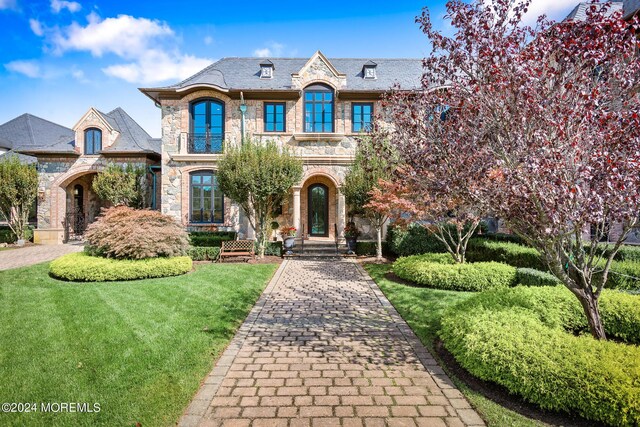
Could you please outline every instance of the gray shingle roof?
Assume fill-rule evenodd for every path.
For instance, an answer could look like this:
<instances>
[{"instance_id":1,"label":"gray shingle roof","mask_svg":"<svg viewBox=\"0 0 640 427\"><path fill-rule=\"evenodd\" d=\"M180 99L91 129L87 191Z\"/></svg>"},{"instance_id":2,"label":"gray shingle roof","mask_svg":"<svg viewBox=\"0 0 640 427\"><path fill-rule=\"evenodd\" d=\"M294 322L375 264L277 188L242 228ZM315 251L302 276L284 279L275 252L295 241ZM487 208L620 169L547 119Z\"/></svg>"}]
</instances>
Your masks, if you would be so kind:
<instances>
[{"instance_id":1,"label":"gray shingle roof","mask_svg":"<svg viewBox=\"0 0 640 427\"><path fill-rule=\"evenodd\" d=\"M16 152L29 153L61 153L74 154L75 142L75 131L49 121L30 114L24 114L0 125L0 147L11 149ZM123 110L119 107L108 113L97 112L120 134L113 145L105 149L104 152L161 153L161 143L156 139L151 138L148 133Z\"/></svg>"},{"instance_id":2,"label":"gray shingle roof","mask_svg":"<svg viewBox=\"0 0 640 427\"><path fill-rule=\"evenodd\" d=\"M565 19L566 20L582 21L586 20L586 13L589 7L593 3L586 2L582 2L577 5L569 14ZM607 2L611 5L607 12L609 15L615 12L623 9L623 2Z\"/></svg>"},{"instance_id":3,"label":"gray shingle roof","mask_svg":"<svg viewBox=\"0 0 640 427\"><path fill-rule=\"evenodd\" d=\"M221 59L193 76L177 84L160 89L180 89L196 85L207 84L230 90L286 90L291 89L291 75L300 71L310 58L268 58L274 65L273 79L260 79L260 64L265 62L265 58L245 58L231 57ZM332 65L341 73L346 75L346 87L342 90L380 91L389 89L397 84L401 89L415 89L420 87L423 71L421 59L355 58L328 58ZM371 62L377 64L376 72L377 79L364 79L362 74L363 66Z\"/></svg>"},{"instance_id":4,"label":"gray shingle roof","mask_svg":"<svg viewBox=\"0 0 640 427\"><path fill-rule=\"evenodd\" d=\"M11 150L1 155L4 156L15 156L19 159L21 163L26 164L32 164L37 163L37 158L32 156L21 154L12 150Z\"/></svg>"},{"instance_id":5,"label":"gray shingle roof","mask_svg":"<svg viewBox=\"0 0 640 427\"><path fill-rule=\"evenodd\" d=\"M624 0L623 4L624 14L625 18L629 17L640 10L640 0Z\"/></svg>"},{"instance_id":6,"label":"gray shingle roof","mask_svg":"<svg viewBox=\"0 0 640 427\"><path fill-rule=\"evenodd\" d=\"M0 125L0 139L11 142L11 148L17 152L24 151L32 152L39 151L43 151L61 153L72 153L74 149L75 132L73 130L38 117L28 114L24 114Z\"/></svg>"}]
</instances>

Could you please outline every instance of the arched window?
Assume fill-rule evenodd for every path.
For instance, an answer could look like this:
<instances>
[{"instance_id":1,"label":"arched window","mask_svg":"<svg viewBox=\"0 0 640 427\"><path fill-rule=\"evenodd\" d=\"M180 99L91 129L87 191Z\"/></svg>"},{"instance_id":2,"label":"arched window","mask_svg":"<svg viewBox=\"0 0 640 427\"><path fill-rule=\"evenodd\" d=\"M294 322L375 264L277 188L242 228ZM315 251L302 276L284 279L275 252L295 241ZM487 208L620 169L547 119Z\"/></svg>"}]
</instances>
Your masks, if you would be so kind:
<instances>
[{"instance_id":1,"label":"arched window","mask_svg":"<svg viewBox=\"0 0 640 427\"><path fill-rule=\"evenodd\" d=\"M316 84L306 87L304 93L304 132L334 132L334 92L330 87L322 84Z\"/></svg>"},{"instance_id":2,"label":"arched window","mask_svg":"<svg viewBox=\"0 0 640 427\"><path fill-rule=\"evenodd\" d=\"M191 120L188 151L191 153L221 153L223 148L225 106L222 101L214 99L200 99L191 103L190 110Z\"/></svg>"},{"instance_id":3,"label":"arched window","mask_svg":"<svg viewBox=\"0 0 640 427\"><path fill-rule=\"evenodd\" d=\"M194 223L224 223L224 200L223 195L218 186L217 177L213 171L199 171L190 173L190 221Z\"/></svg>"},{"instance_id":4,"label":"arched window","mask_svg":"<svg viewBox=\"0 0 640 427\"><path fill-rule=\"evenodd\" d=\"M85 136L84 140L85 154L90 155L98 154L102 149L102 134L101 130L94 128L89 129L85 130Z\"/></svg>"}]
</instances>

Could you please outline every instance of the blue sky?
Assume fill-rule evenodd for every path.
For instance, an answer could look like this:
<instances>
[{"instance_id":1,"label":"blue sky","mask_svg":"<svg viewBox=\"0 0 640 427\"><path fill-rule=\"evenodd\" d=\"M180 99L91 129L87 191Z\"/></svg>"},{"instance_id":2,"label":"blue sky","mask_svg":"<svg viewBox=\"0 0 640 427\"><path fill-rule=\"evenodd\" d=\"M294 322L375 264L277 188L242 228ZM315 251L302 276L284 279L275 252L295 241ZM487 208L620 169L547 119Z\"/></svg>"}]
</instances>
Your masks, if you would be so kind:
<instances>
[{"instance_id":1,"label":"blue sky","mask_svg":"<svg viewBox=\"0 0 640 427\"><path fill-rule=\"evenodd\" d=\"M329 57L423 57L430 49L414 20L426 5L445 30L448 26L441 18L444 12L444 1L326 1L319 2L295 1L228 1L206 0L178 2L174 0L139 1L93 0L0 0L0 31L3 41L0 45L0 124L27 112L70 127L92 106L106 112L121 106L153 136L160 137L160 111L136 88L162 86L184 79L217 59L227 56L263 56L310 57L318 48ZM564 17L577 2L569 0L533 0L531 16L544 13L555 19Z\"/></svg>"}]
</instances>

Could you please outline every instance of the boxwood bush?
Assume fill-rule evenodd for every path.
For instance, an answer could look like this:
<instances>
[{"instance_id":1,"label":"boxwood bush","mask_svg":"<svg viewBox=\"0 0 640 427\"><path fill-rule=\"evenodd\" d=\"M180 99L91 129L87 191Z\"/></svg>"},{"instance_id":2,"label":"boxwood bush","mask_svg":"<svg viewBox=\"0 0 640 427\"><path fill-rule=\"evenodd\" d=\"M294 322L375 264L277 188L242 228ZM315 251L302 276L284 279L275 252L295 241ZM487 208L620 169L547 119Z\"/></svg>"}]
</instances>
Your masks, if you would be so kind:
<instances>
[{"instance_id":1,"label":"boxwood bush","mask_svg":"<svg viewBox=\"0 0 640 427\"><path fill-rule=\"evenodd\" d=\"M50 263L50 274L57 278L70 281L92 282L132 280L173 276L184 274L192 270L192 259L187 256L182 256L167 258L152 258L137 260L122 260L92 256L86 253L81 252L64 255Z\"/></svg>"},{"instance_id":2,"label":"boxwood bush","mask_svg":"<svg viewBox=\"0 0 640 427\"><path fill-rule=\"evenodd\" d=\"M386 239L389 251L398 256L407 256L427 253L430 252L443 252L446 250L443 244L439 241L421 225L417 224L411 224L406 228L402 228L394 226L389 227L387 231Z\"/></svg>"},{"instance_id":3,"label":"boxwood bush","mask_svg":"<svg viewBox=\"0 0 640 427\"><path fill-rule=\"evenodd\" d=\"M440 335L446 347L461 365L478 378L495 382L545 409L576 413L588 419L612 425L640 425L640 348L636 344L640 343L640 297L606 289L601 296L601 312L607 334L628 343L595 340L587 332L587 322L577 299L564 287L520 287L496 290L481 293L447 310L443 315Z\"/></svg>"},{"instance_id":4,"label":"boxwood bush","mask_svg":"<svg viewBox=\"0 0 640 427\"><path fill-rule=\"evenodd\" d=\"M561 284L560 280L550 273L534 269L526 268L517 268L516 275L516 283L527 286L555 286Z\"/></svg>"},{"instance_id":5,"label":"boxwood bush","mask_svg":"<svg viewBox=\"0 0 640 427\"><path fill-rule=\"evenodd\" d=\"M223 241L235 240L236 232L205 232L201 231L199 232L190 232L189 235L190 241L192 246L197 247L220 247Z\"/></svg>"},{"instance_id":6,"label":"boxwood bush","mask_svg":"<svg viewBox=\"0 0 640 427\"><path fill-rule=\"evenodd\" d=\"M189 249L189 255L193 261L216 261L219 259L220 251L220 247L193 247Z\"/></svg>"},{"instance_id":7,"label":"boxwood bush","mask_svg":"<svg viewBox=\"0 0 640 427\"><path fill-rule=\"evenodd\" d=\"M369 256L376 255L376 242L364 241L358 241L356 248L356 254L358 255ZM389 253L388 246L388 242L384 241L382 243L382 251L385 255Z\"/></svg>"},{"instance_id":8,"label":"boxwood bush","mask_svg":"<svg viewBox=\"0 0 640 427\"><path fill-rule=\"evenodd\" d=\"M535 249L527 246L509 242L492 241L481 238L474 238L469 241L466 256L467 260L473 262L478 262L493 261L505 263L515 267L529 268L546 271L547 267L540 256L539 252Z\"/></svg>"},{"instance_id":9,"label":"boxwood bush","mask_svg":"<svg viewBox=\"0 0 640 427\"><path fill-rule=\"evenodd\" d=\"M437 253L439 254L426 254L399 258L393 265L393 272L399 277L421 286L440 289L463 291L482 291L488 289L513 286L516 281L516 268L508 265L494 262L456 264L449 254Z\"/></svg>"}]
</instances>

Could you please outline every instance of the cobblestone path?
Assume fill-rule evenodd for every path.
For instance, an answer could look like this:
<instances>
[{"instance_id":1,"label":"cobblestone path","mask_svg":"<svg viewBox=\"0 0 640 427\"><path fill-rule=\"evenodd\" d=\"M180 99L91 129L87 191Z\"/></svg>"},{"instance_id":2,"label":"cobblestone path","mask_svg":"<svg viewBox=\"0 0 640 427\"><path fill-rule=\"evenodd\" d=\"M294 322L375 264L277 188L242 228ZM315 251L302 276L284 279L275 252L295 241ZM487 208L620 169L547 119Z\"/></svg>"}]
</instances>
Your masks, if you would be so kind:
<instances>
[{"instance_id":1,"label":"cobblestone path","mask_svg":"<svg viewBox=\"0 0 640 427\"><path fill-rule=\"evenodd\" d=\"M179 424L183 426L367 426L474 426L485 425L482 420L448 378L363 269L353 261L336 259L319 260L285 260L256 305L186 411Z\"/></svg>"}]
</instances>

